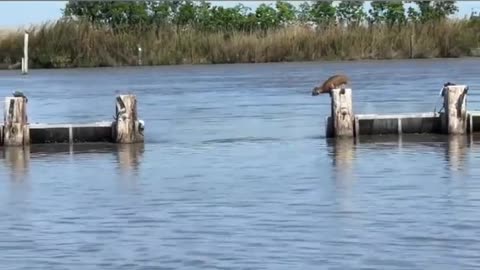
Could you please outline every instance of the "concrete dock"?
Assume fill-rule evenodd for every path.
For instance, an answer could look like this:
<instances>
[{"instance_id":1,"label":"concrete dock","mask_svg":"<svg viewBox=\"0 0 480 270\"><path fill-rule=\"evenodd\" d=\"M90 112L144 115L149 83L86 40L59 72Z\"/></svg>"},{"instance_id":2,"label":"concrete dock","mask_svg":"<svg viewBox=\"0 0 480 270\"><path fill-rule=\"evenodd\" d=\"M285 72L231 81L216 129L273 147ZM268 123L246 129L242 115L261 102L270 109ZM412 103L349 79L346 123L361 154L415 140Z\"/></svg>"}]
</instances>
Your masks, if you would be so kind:
<instances>
[{"instance_id":1,"label":"concrete dock","mask_svg":"<svg viewBox=\"0 0 480 270\"><path fill-rule=\"evenodd\" d=\"M53 143L73 143L96 142L114 142L112 129L114 125L114 122L95 122L97 123L83 124L33 124L29 125L30 131L30 143L34 144Z\"/></svg>"},{"instance_id":2,"label":"concrete dock","mask_svg":"<svg viewBox=\"0 0 480 270\"><path fill-rule=\"evenodd\" d=\"M137 103L135 95L121 95L116 97L115 117L115 121L102 121L91 123L29 123L27 115L27 105L28 99L23 96L7 97L5 100L4 123L0 125L0 145L7 146L23 146L31 144L66 143L70 144L77 143L86 143L99 142L125 144L140 143L144 143L144 122L137 118Z\"/></svg>"},{"instance_id":3,"label":"concrete dock","mask_svg":"<svg viewBox=\"0 0 480 270\"><path fill-rule=\"evenodd\" d=\"M480 111L467 111L466 97L468 92L468 86L464 85L446 85L442 90L442 95L444 99L443 108L444 112L424 112L410 113L388 114L355 114L353 111L351 89L333 89L331 93L331 115L326 117L326 137L359 137L363 135L422 134L449 134L453 135L470 134L480 131Z\"/></svg>"}]
</instances>

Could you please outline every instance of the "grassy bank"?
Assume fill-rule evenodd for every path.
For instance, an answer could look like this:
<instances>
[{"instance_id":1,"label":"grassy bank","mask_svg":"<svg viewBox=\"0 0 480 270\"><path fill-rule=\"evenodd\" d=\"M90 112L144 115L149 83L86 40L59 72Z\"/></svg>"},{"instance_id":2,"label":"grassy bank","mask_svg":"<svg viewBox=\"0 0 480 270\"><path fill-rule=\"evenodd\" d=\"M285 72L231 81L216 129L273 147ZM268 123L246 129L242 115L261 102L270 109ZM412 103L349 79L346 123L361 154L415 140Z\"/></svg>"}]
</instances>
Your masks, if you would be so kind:
<instances>
[{"instance_id":1,"label":"grassy bank","mask_svg":"<svg viewBox=\"0 0 480 270\"><path fill-rule=\"evenodd\" d=\"M442 22L419 24L390 28L383 26L365 27L361 26L347 28L335 26L316 31L303 26L291 26L265 32L260 31L252 33L238 32L203 32L188 28L178 30L172 27L157 30L113 32L109 29L75 21L61 21L37 26L30 29L29 47L30 67L37 68L85 67L137 65L138 55L137 44L143 48L142 59L144 65L192 64L203 63L247 63L293 61L376 59L401 59L410 57L412 44L414 58L453 57L470 56L470 49L479 47L479 39L477 35L480 25L474 21L462 20ZM0 40L0 64L6 65L20 62L23 52L23 32L18 31L13 33L4 34Z\"/></svg>"}]
</instances>

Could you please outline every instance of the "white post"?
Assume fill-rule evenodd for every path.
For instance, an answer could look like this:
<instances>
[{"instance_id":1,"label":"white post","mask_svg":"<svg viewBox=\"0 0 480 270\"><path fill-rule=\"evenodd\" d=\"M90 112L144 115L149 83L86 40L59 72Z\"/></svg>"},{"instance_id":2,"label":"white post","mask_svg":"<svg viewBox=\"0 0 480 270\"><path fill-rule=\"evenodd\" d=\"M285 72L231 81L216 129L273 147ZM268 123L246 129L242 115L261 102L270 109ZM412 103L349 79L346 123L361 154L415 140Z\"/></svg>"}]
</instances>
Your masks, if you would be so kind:
<instances>
[{"instance_id":1,"label":"white post","mask_svg":"<svg viewBox=\"0 0 480 270\"><path fill-rule=\"evenodd\" d=\"M28 34L29 33L25 32L24 39L24 57L22 61L23 65L22 70L22 74L28 74Z\"/></svg>"},{"instance_id":2,"label":"white post","mask_svg":"<svg viewBox=\"0 0 480 270\"><path fill-rule=\"evenodd\" d=\"M142 65L142 49L139 45L138 48L138 65Z\"/></svg>"}]
</instances>

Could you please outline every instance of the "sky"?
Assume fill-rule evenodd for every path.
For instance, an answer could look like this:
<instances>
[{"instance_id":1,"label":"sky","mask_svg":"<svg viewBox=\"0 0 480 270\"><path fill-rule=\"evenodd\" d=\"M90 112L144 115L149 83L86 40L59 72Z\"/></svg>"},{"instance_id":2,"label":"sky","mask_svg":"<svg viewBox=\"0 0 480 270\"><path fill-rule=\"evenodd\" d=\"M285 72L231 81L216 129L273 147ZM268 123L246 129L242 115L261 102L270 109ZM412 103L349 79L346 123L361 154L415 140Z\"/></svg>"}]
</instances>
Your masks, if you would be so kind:
<instances>
[{"instance_id":1,"label":"sky","mask_svg":"<svg viewBox=\"0 0 480 270\"><path fill-rule=\"evenodd\" d=\"M0 0L0 28L15 28L45 22L45 21L58 19L61 15L61 9L65 7L66 1L8 1ZM473 8L480 11L480 1L458 1L457 5L459 8L458 16L462 17L470 14ZM216 5L233 6L239 3L243 3L245 5L253 8L257 7L260 3L276 3L273 1L210 1ZM297 1L300 3L304 1Z\"/></svg>"}]
</instances>

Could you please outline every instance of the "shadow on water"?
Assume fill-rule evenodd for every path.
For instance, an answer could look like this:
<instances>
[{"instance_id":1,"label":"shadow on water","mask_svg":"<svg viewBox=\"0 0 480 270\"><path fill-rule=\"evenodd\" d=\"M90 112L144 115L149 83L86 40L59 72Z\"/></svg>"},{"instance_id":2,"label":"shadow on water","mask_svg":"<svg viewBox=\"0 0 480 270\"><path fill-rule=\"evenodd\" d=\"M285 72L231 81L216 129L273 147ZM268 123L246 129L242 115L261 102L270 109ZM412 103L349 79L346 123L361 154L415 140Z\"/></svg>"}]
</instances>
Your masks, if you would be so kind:
<instances>
[{"instance_id":1,"label":"shadow on water","mask_svg":"<svg viewBox=\"0 0 480 270\"><path fill-rule=\"evenodd\" d=\"M121 172L138 171L140 166L145 147L144 144L121 144L99 143L82 143L80 144L35 144L23 147L4 147L0 150L6 166L10 168L12 173L12 179L18 180L23 179L28 174L29 161L32 159L41 159L46 157L59 156L63 155L73 157L78 155L101 154L114 154L116 161Z\"/></svg>"}]
</instances>

